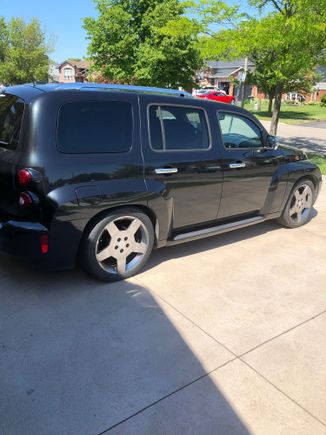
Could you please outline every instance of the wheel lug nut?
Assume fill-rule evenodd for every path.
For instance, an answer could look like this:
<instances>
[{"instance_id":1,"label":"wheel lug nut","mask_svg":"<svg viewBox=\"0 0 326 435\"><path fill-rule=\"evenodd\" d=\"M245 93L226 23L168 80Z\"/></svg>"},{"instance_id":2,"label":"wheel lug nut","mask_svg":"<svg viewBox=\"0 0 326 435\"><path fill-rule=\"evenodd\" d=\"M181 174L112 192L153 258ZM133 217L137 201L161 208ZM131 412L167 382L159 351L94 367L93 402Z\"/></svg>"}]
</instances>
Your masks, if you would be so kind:
<instances>
[{"instance_id":1,"label":"wheel lug nut","mask_svg":"<svg viewBox=\"0 0 326 435\"><path fill-rule=\"evenodd\" d=\"M125 237L124 240L127 241L128 239L128 237Z\"/></svg>"},{"instance_id":2,"label":"wheel lug nut","mask_svg":"<svg viewBox=\"0 0 326 435\"><path fill-rule=\"evenodd\" d=\"M127 244L126 247L129 248L129 246L131 245Z\"/></svg>"},{"instance_id":3,"label":"wheel lug nut","mask_svg":"<svg viewBox=\"0 0 326 435\"><path fill-rule=\"evenodd\" d=\"M120 253L123 253L125 251L122 249L121 248Z\"/></svg>"},{"instance_id":4,"label":"wheel lug nut","mask_svg":"<svg viewBox=\"0 0 326 435\"><path fill-rule=\"evenodd\" d=\"M118 246L115 246L116 251L118 248Z\"/></svg>"}]
</instances>

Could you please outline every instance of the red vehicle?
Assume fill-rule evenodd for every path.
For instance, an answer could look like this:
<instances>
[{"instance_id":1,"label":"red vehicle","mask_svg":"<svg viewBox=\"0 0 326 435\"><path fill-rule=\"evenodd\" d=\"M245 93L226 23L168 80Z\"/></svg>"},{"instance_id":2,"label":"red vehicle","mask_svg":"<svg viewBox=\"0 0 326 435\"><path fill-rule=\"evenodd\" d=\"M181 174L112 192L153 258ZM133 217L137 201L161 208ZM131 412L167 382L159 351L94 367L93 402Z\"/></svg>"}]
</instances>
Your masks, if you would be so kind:
<instances>
[{"instance_id":1,"label":"red vehicle","mask_svg":"<svg viewBox=\"0 0 326 435\"><path fill-rule=\"evenodd\" d=\"M197 94L196 97L199 98L217 101L226 103L234 105L236 102L236 100L234 96L226 95L224 92L220 91L214 91L210 90L204 93Z\"/></svg>"}]
</instances>

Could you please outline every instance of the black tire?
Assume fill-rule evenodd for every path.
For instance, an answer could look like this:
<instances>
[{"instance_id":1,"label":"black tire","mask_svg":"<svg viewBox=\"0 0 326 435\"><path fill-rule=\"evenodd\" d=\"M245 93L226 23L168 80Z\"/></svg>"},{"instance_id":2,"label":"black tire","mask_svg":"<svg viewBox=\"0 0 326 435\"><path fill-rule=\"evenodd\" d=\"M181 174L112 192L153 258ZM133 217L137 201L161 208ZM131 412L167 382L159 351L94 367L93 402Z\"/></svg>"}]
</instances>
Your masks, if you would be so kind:
<instances>
[{"instance_id":1,"label":"black tire","mask_svg":"<svg viewBox=\"0 0 326 435\"><path fill-rule=\"evenodd\" d=\"M276 220L281 225L290 228L296 228L306 224L311 218L313 206L315 199L315 187L312 181L307 179L303 179L296 184L292 190L285 207L281 217Z\"/></svg>"},{"instance_id":2,"label":"black tire","mask_svg":"<svg viewBox=\"0 0 326 435\"><path fill-rule=\"evenodd\" d=\"M112 282L122 280L135 275L143 268L149 257L153 248L154 242L154 231L152 223L148 216L135 208L124 208L115 211L104 217L102 216L97 219L88 230L84 236L80 248L80 262L85 271L100 280Z\"/></svg>"}]
</instances>

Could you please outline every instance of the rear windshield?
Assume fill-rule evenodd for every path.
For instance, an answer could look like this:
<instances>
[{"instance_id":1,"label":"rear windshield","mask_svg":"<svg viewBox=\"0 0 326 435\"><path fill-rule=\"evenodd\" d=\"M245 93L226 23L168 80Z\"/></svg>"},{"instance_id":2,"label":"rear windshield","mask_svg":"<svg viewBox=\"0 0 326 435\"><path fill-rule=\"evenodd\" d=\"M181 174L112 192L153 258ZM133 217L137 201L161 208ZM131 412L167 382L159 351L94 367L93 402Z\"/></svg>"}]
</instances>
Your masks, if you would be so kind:
<instances>
[{"instance_id":1,"label":"rear windshield","mask_svg":"<svg viewBox=\"0 0 326 435\"><path fill-rule=\"evenodd\" d=\"M7 94L0 94L0 147L5 148L12 149L16 149L18 144L21 127L24 108L24 103L21 99L16 96Z\"/></svg>"}]
</instances>

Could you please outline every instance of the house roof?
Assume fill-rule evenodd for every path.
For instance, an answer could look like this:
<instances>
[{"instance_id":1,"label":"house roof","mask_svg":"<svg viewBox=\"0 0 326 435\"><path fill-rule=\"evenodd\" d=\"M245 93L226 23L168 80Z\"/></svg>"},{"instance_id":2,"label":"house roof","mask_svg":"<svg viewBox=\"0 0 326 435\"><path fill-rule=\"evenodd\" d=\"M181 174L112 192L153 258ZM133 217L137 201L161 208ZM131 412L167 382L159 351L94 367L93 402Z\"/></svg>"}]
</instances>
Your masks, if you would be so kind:
<instances>
[{"instance_id":1,"label":"house roof","mask_svg":"<svg viewBox=\"0 0 326 435\"><path fill-rule=\"evenodd\" d=\"M214 74L209 74L209 78L218 78L229 77L229 76L238 72L244 68L242 67L233 68L235 67L232 68L218 69L216 73Z\"/></svg>"},{"instance_id":2,"label":"house roof","mask_svg":"<svg viewBox=\"0 0 326 435\"><path fill-rule=\"evenodd\" d=\"M78 61L73 63L77 68L82 69L89 69L90 65L90 61L84 60L80 60L82 61Z\"/></svg>"},{"instance_id":3,"label":"house roof","mask_svg":"<svg viewBox=\"0 0 326 435\"><path fill-rule=\"evenodd\" d=\"M80 69L89 69L90 65L90 61L85 60L77 61L67 60L65 61L59 65L59 69L60 69L66 64L68 64L75 68Z\"/></svg>"},{"instance_id":4,"label":"house roof","mask_svg":"<svg viewBox=\"0 0 326 435\"><path fill-rule=\"evenodd\" d=\"M209 68L220 69L232 69L234 70L240 67L244 67L245 61L245 59L235 59L237 60L227 61L207 61L207 65ZM253 68L254 66L253 62L249 61L248 62L248 68Z\"/></svg>"},{"instance_id":5,"label":"house roof","mask_svg":"<svg viewBox=\"0 0 326 435\"><path fill-rule=\"evenodd\" d=\"M326 82L320 82L316 84L315 87L316 89L321 90L326 90Z\"/></svg>"}]
</instances>

